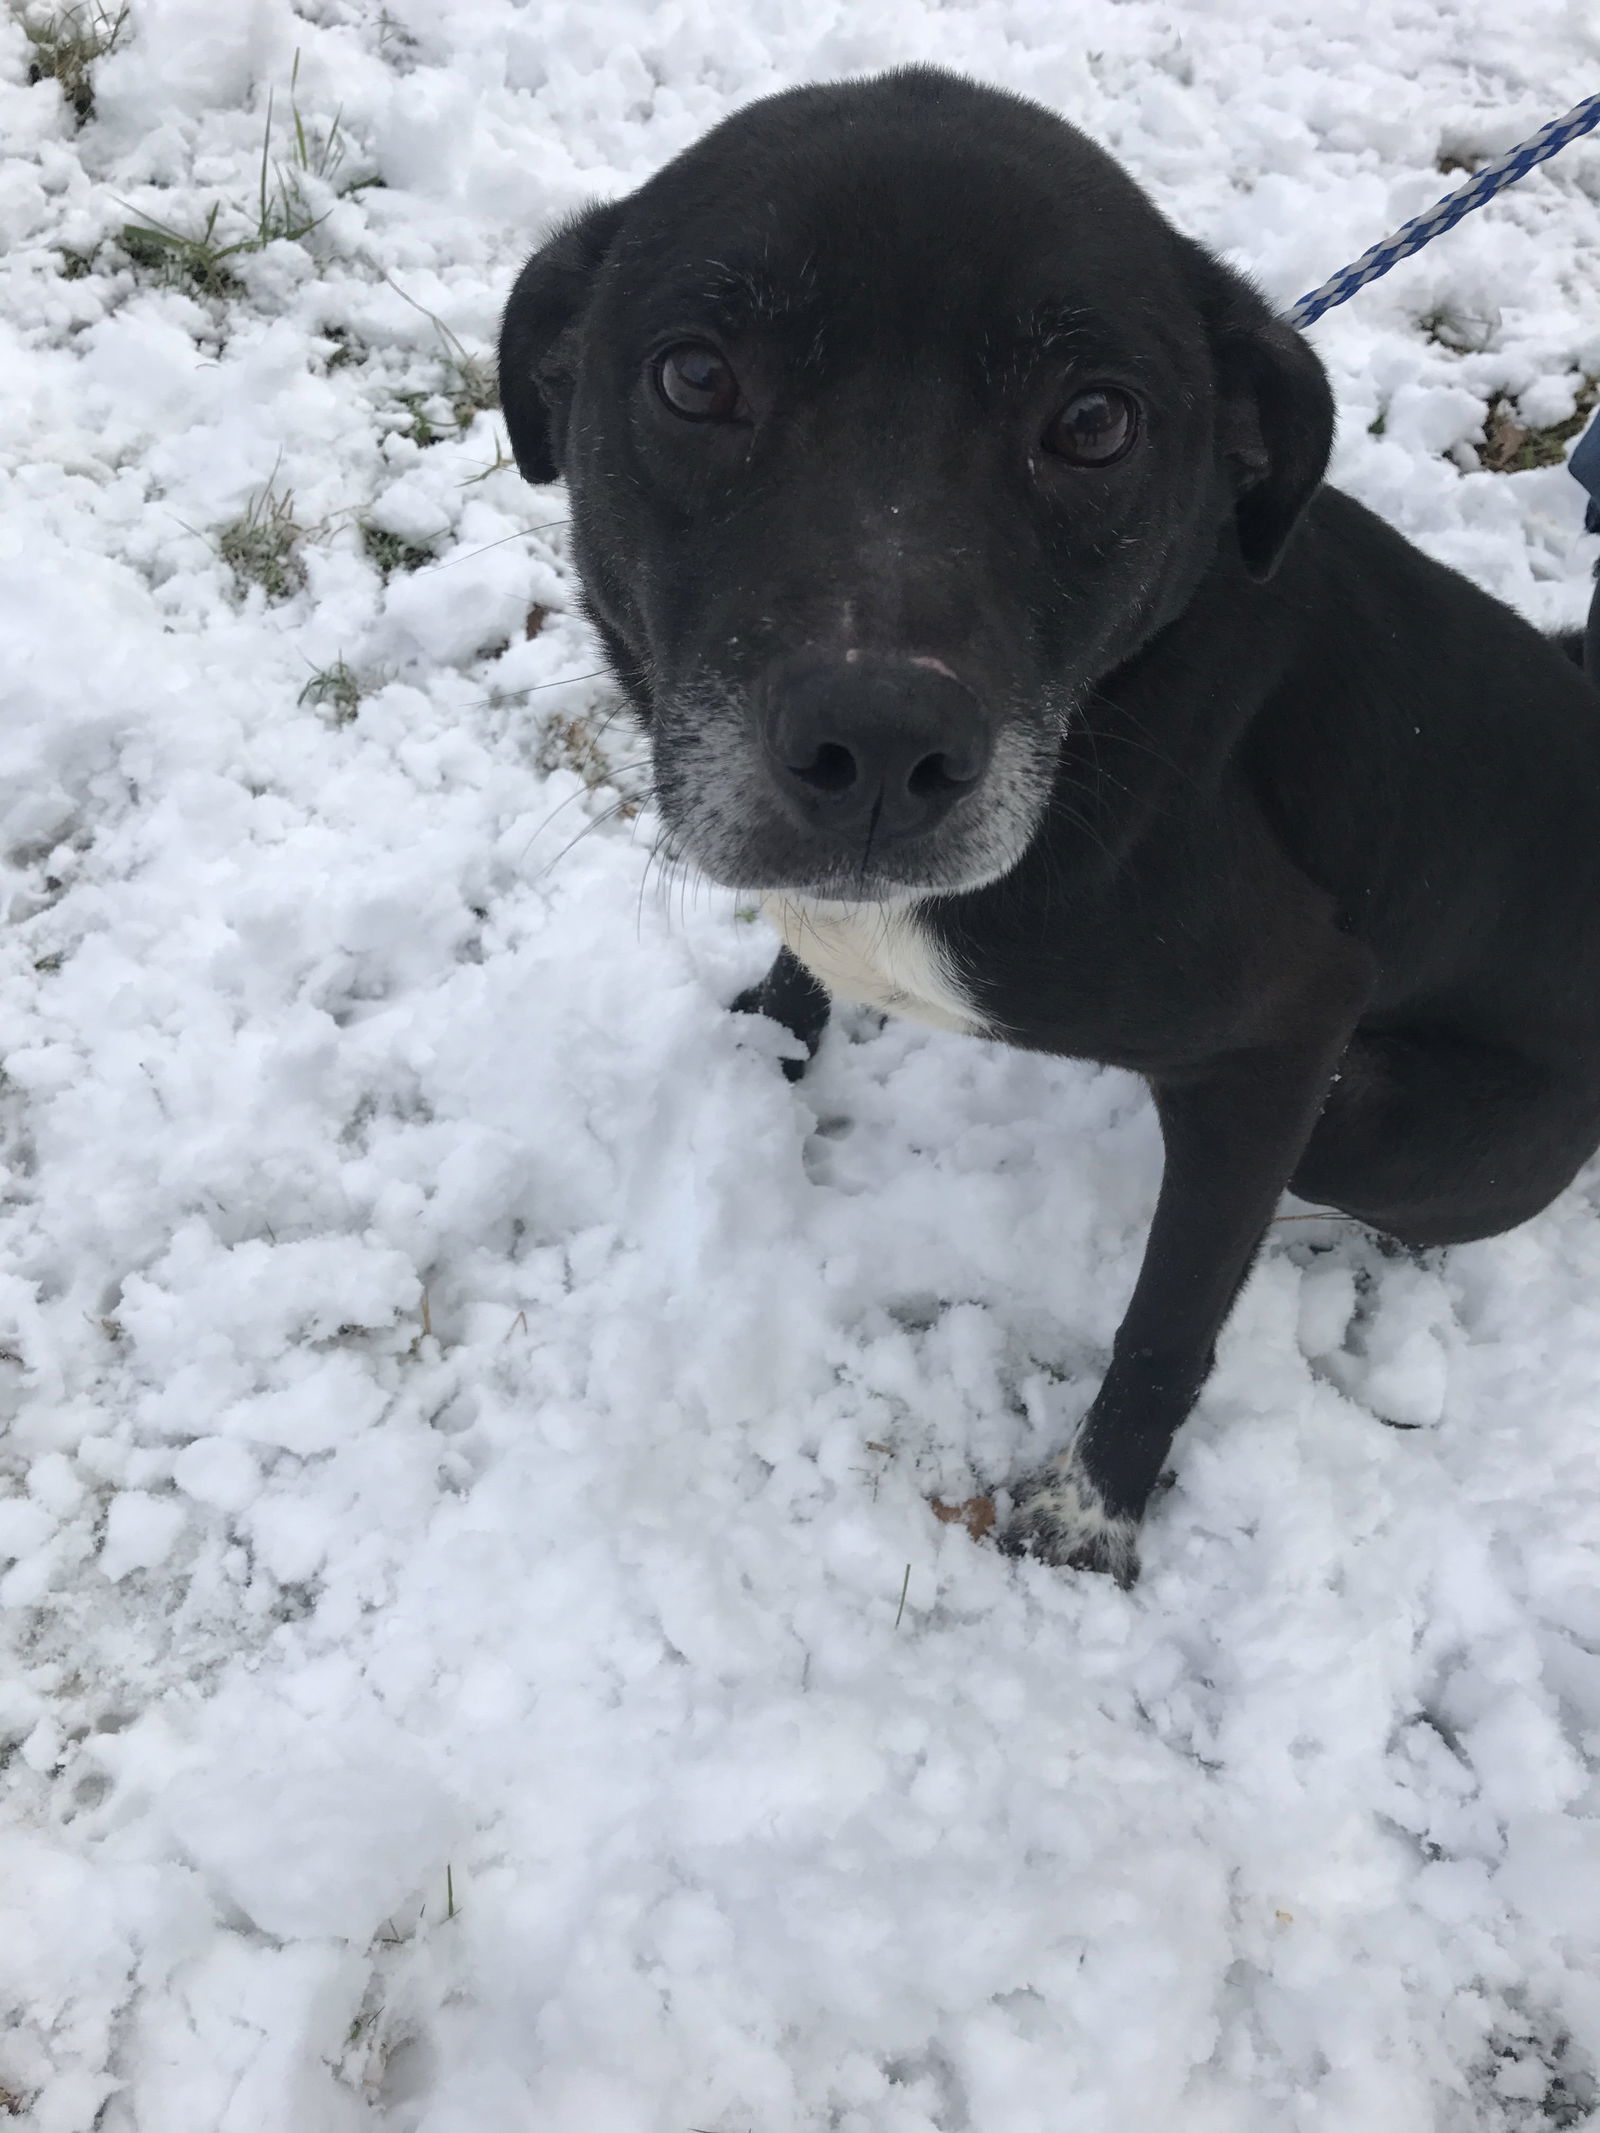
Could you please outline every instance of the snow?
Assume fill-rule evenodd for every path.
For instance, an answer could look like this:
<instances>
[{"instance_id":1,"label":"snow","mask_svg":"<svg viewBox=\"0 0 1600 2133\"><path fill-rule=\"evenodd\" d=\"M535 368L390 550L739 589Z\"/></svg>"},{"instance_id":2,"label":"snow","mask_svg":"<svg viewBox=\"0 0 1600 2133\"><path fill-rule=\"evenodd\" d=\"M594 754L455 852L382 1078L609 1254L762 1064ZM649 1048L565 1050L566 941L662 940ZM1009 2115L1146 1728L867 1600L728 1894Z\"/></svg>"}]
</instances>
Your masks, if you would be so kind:
<instances>
[{"instance_id":1,"label":"snow","mask_svg":"<svg viewBox=\"0 0 1600 2133\"><path fill-rule=\"evenodd\" d=\"M1413 1262L1349 1225L1286 1207L1150 1522L1137 1590L1007 1562L928 1510L1027 1467L1087 1404L1132 1280L1160 1169L1152 1111L1132 1078L846 1012L799 1088L778 1074L779 1034L725 1013L773 946L741 901L658 871L633 743L575 608L558 491L520 485L491 411L454 426L460 350L484 355L515 266L554 215L636 181L739 101L796 80L936 59L1043 98L1108 142L1174 215L1291 301L1446 188L1437 160L1495 155L1592 89L1600 36L1578 7L1399 4L984 0L936 8L469 0L139 0L83 130L0 24L0 906L0 1635L0 2112L31 2133L790 2133L1105 2133L1522 2133L1590 2118L1600 2049L1600 1170L1517 1234ZM1313 330L1342 402L1339 478L1423 544L1550 627L1582 617L1595 547L1562 468L1490 475L1471 451L1493 399L1555 422L1600 368L1600 144L1581 143ZM309 236L236 257L225 297L135 271L117 244L130 220L241 237L254 217L269 91L282 164L292 92L314 144L337 121L346 152ZM270 485L305 530L301 589L241 589L217 541ZM432 552L384 581L362 523ZM306 689L343 662L360 706Z\"/></svg>"}]
</instances>

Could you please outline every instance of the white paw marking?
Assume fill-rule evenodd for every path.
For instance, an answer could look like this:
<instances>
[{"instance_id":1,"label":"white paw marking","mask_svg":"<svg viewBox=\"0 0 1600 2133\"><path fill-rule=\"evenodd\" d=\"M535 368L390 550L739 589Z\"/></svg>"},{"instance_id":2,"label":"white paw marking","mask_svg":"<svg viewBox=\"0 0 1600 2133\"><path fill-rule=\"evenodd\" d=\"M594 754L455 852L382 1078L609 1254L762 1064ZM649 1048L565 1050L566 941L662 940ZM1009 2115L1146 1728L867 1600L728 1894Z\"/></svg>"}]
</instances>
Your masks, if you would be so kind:
<instances>
[{"instance_id":1,"label":"white paw marking","mask_svg":"<svg viewBox=\"0 0 1600 2133\"><path fill-rule=\"evenodd\" d=\"M1123 1586L1131 1586L1139 1573L1138 1524L1131 1516L1110 1512L1099 1488L1083 1467L1074 1445L1043 1469L1012 1486L1013 1509L1001 1541L1009 1553L1031 1555L1054 1566L1095 1569L1111 1575Z\"/></svg>"}]
</instances>

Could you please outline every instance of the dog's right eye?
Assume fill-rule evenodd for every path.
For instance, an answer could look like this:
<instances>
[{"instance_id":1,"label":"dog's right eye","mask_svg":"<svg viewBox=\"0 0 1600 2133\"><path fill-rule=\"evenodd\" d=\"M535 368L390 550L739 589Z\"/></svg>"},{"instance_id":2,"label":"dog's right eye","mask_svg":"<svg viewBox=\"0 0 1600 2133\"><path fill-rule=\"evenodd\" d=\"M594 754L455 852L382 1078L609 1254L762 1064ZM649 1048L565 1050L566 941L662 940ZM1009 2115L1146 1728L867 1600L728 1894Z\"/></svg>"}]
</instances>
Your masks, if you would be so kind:
<instances>
[{"instance_id":1,"label":"dog's right eye","mask_svg":"<svg viewBox=\"0 0 1600 2133\"><path fill-rule=\"evenodd\" d=\"M666 349L655 361L654 374L657 391L668 407L679 416L696 421L728 421L736 418L741 408L741 390L733 370L717 350L707 344L687 342Z\"/></svg>"},{"instance_id":2,"label":"dog's right eye","mask_svg":"<svg viewBox=\"0 0 1600 2133\"><path fill-rule=\"evenodd\" d=\"M1131 394L1111 385L1077 393L1047 424L1041 441L1048 453L1075 466L1097 468L1109 466L1124 457L1138 437L1139 407Z\"/></svg>"}]
</instances>

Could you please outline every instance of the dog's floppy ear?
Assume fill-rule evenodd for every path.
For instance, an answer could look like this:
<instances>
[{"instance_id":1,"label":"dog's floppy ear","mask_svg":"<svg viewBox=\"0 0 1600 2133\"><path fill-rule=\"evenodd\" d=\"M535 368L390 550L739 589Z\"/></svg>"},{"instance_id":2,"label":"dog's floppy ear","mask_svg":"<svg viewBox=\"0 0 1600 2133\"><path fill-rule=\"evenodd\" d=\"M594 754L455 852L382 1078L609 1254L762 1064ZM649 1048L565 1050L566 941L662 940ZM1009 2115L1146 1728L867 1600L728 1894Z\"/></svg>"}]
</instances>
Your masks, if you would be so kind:
<instances>
[{"instance_id":1,"label":"dog's floppy ear","mask_svg":"<svg viewBox=\"0 0 1600 2133\"><path fill-rule=\"evenodd\" d=\"M1280 319L1246 281L1211 262L1223 285L1213 291L1224 300L1211 310L1210 325L1219 390L1218 443L1235 487L1238 547L1248 574L1260 582L1271 575L1300 516L1323 479L1333 440L1334 402L1322 364L1303 337Z\"/></svg>"},{"instance_id":2,"label":"dog's floppy ear","mask_svg":"<svg viewBox=\"0 0 1600 2133\"><path fill-rule=\"evenodd\" d=\"M516 463L525 478L536 485L556 480L562 469L571 378L561 363L561 343L581 317L594 281L623 218L623 203L598 203L566 219L521 270L505 309L499 343L499 376L501 403Z\"/></svg>"}]
</instances>

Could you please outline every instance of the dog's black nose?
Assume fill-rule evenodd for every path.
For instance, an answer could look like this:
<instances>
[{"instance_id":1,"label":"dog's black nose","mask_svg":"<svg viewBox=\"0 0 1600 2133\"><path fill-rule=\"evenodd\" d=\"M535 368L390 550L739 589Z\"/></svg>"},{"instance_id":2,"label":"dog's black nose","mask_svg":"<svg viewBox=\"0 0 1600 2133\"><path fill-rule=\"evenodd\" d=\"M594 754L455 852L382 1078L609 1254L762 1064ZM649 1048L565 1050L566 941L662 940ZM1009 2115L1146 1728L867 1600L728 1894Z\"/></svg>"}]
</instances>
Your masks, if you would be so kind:
<instances>
[{"instance_id":1,"label":"dog's black nose","mask_svg":"<svg viewBox=\"0 0 1600 2133\"><path fill-rule=\"evenodd\" d=\"M876 659L781 661L766 675L761 695L763 739L775 782L788 811L807 826L844 836L872 826L874 837L886 839L926 832L983 780L993 748L989 724L975 693L932 661Z\"/></svg>"}]
</instances>

